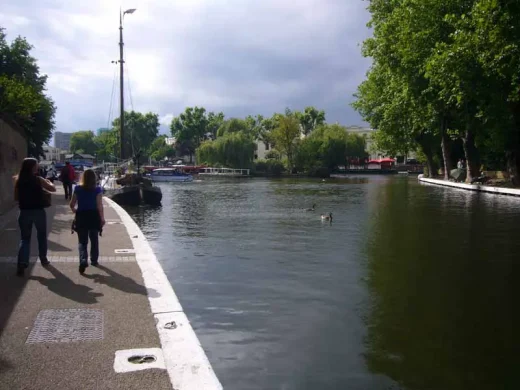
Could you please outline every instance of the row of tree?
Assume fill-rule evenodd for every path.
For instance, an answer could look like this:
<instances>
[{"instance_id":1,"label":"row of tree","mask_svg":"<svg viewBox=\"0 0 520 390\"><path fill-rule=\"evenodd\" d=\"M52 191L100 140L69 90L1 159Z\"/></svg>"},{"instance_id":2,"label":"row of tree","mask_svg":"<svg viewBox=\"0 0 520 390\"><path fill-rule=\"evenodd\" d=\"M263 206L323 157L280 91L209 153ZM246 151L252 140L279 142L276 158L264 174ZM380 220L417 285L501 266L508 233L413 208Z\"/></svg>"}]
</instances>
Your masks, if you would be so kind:
<instances>
[{"instance_id":1,"label":"row of tree","mask_svg":"<svg viewBox=\"0 0 520 390\"><path fill-rule=\"evenodd\" d=\"M368 8L372 16L369 25L375 35L364 42L363 54L374 59L367 78L359 87L355 107L377 132L375 139L379 149L393 155L404 154L413 149L420 149L427 163L430 174L437 171L436 160L440 163L447 179L453 164L453 149L462 144L468 169L467 181L478 175L480 166L505 167L517 185L520 162L520 2L496 0L371 0Z\"/></svg>"},{"instance_id":2,"label":"row of tree","mask_svg":"<svg viewBox=\"0 0 520 390\"><path fill-rule=\"evenodd\" d=\"M46 95L46 86L47 76L40 74L36 59L29 55L32 47L24 38L18 37L8 44L4 28L0 27L0 113L7 115L22 127L28 137L28 155L39 157L43 152L43 144L48 142L51 137L54 126L55 106L51 98Z\"/></svg>"},{"instance_id":3,"label":"row of tree","mask_svg":"<svg viewBox=\"0 0 520 390\"><path fill-rule=\"evenodd\" d=\"M222 121L219 127L210 127L211 131L205 132L206 136L196 140L187 136L190 132L185 125L180 127L180 123L188 123L185 119L190 117L190 113L196 112L204 114L204 108L187 108L179 118L174 118L171 125L172 135L180 140L186 140L196 148L197 160L201 163L238 168L248 168L252 166L257 139L274 148L268 155L268 158L284 161L285 168L291 172L295 170L300 171L313 172L321 168L326 168L330 171L339 165L346 165L349 158L362 158L366 157L364 137L354 134L348 134L346 128L336 124L332 125L325 122L325 112L309 106L302 112L286 109L284 113L276 113L271 117L265 118L260 115L247 117L243 119L232 118L226 121L222 113L216 115L211 113L207 116L212 118L219 117ZM200 129L198 134L204 134ZM208 120L208 124L213 122Z\"/></svg>"},{"instance_id":4,"label":"row of tree","mask_svg":"<svg viewBox=\"0 0 520 390\"><path fill-rule=\"evenodd\" d=\"M348 134L346 128L336 124L326 124L325 113L312 107L308 107L302 112L287 110L283 113L277 113L266 119L262 115L226 119L223 113L206 112L203 107L189 107L177 117L173 118L170 127L172 137L176 140L175 145L167 145L165 135L159 135L159 122L157 114L149 113L128 112L125 116L126 125L125 150L127 155L134 155L139 152L144 160L150 158L157 161L178 156L190 155L190 162L195 153L199 163L236 168L252 168L258 140L272 148L267 157L274 160L283 161L287 170L312 171L321 168L333 169L339 165L343 165L351 158L365 158L365 139L355 134ZM93 154L99 160L114 161L119 152L119 118L113 122L111 129L97 136L91 131L79 131L72 134L70 146L72 152Z\"/></svg>"},{"instance_id":5,"label":"row of tree","mask_svg":"<svg viewBox=\"0 0 520 390\"><path fill-rule=\"evenodd\" d=\"M136 111L125 112L125 129L126 131L124 147L126 156L133 156L139 153L144 156L159 159L176 155L175 151L166 145L165 136L159 136L159 115L149 112L144 114ZM96 156L98 160L115 161L120 154L120 144L119 140L120 128L120 119L116 118L112 123L112 128L97 135L93 131L87 130L74 132L71 137L70 146L71 152L92 154Z\"/></svg>"}]
</instances>

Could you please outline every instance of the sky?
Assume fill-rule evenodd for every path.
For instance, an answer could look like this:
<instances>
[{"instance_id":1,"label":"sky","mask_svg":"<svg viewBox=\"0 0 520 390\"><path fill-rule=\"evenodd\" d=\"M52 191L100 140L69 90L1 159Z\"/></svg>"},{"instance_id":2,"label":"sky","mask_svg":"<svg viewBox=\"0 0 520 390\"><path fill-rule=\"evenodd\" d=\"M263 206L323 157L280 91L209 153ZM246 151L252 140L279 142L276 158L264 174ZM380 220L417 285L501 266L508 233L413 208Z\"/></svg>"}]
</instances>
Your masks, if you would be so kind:
<instances>
[{"instance_id":1,"label":"sky","mask_svg":"<svg viewBox=\"0 0 520 390\"><path fill-rule=\"evenodd\" d=\"M0 25L6 29L8 41L22 35L34 46L32 54L37 58L41 72L48 75L48 92L57 105L56 131L96 130L118 116L118 81L114 88L118 67L110 62L119 58L119 9L137 8L135 13L124 16L124 33L126 65L125 108L160 114L161 132L167 132L172 118L191 106L203 106L207 111L224 112L227 117L244 117L249 114L269 116L288 107L296 111L310 105L326 110L326 121L349 125L366 125L350 105L357 87L364 78L371 61L361 56L361 43L369 36L367 0L193 0L2 0L0 11Z\"/></svg>"}]
</instances>

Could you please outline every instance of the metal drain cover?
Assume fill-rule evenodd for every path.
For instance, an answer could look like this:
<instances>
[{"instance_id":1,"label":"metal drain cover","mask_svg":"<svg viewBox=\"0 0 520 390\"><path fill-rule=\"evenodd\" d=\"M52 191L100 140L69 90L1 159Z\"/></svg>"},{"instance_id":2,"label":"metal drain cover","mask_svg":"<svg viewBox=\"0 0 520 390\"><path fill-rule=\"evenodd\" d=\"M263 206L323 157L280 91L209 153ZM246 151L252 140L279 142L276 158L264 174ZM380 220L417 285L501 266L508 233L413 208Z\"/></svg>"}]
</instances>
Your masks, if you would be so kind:
<instances>
[{"instance_id":1,"label":"metal drain cover","mask_svg":"<svg viewBox=\"0 0 520 390\"><path fill-rule=\"evenodd\" d=\"M49 309L40 311L35 321L34 326L29 335L26 342L27 344L40 343L52 343L65 342L86 341L103 340L103 311L94 309Z\"/></svg>"}]
</instances>

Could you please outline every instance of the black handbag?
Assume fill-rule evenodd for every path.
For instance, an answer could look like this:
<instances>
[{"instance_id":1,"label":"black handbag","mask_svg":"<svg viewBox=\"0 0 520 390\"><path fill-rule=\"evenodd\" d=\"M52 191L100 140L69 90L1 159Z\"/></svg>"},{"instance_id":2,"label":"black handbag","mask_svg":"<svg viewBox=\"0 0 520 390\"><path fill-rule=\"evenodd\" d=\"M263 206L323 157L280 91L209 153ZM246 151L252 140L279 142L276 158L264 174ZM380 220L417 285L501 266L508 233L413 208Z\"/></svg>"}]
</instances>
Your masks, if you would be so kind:
<instances>
[{"instance_id":1,"label":"black handbag","mask_svg":"<svg viewBox=\"0 0 520 390\"><path fill-rule=\"evenodd\" d=\"M52 197L51 193L42 189L42 206L43 208L47 208L51 206L52 204Z\"/></svg>"}]
</instances>

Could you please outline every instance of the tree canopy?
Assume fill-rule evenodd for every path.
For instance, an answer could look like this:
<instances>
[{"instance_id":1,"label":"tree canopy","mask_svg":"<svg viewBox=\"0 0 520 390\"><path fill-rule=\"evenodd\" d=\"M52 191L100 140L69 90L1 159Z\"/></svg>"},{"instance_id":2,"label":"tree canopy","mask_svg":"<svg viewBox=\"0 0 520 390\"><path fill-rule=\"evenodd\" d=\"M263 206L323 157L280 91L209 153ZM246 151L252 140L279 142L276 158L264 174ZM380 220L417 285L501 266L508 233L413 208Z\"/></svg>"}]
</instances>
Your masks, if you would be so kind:
<instances>
[{"instance_id":1,"label":"tree canopy","mask_svg":"<svg viewBox=\"0 0 520 390\"><path fill-rule=\"evenodd\" d=\"M6 34L4 29L0 27L0 111L12 117L24 130L28 138L28 154L37 157L43 155L43 144L48 142L51 137L54 126L55 106L51 98L46 95L46 87L47 75L41 75L36 60L30 53L33 47L23 37L17 37L9 44L6 39Z\"/></svg>"},{"instance_id":2,"label":"tree canopy","mask_svg":"<svg viewBox=\"0 0 520 390\"><path fill-rule=\"evenodd\" d=\"M367 75L367 79L359 86L354 106L378 133L375 139L380 148L395 152L420 148L428 161L429 171L434 174L433 155L440 145L446 179L452 164L452 145L457 141L462 142L468 166L468 182L478 173L481 162L497 161L497 154L502 153L514 182L520 167L520 96L519 92L520 70L519 26L520 6L517 2L503 2L495 0L408 0L396 1L372 0L368 8L372 17L369 24L375 35L364 42L363 55L373 58L373 64Z\"/></svg>"},{"instance_id":3,"label":"tree canopy","mask_svg":"<svg viewBox=\"0 0 520 390\"><path fill-rule=\"evenodd\" d=\"M93 155L97 153L98 145L95 141L95 135L93 131L87 130L89 131L79 131L72 134L70 141L70 151L74 153L85 153Z\"/></svg>"}]
</instances>

